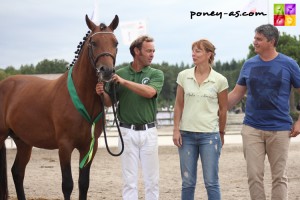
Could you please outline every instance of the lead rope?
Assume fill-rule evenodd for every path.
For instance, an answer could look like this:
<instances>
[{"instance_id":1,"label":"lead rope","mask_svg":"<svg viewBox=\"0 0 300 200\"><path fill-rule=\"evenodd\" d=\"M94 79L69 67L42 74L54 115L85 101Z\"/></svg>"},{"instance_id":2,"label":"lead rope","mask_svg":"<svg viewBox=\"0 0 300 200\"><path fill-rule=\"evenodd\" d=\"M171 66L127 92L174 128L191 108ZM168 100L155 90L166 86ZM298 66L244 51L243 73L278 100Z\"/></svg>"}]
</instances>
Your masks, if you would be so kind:
<instances>
[{"instance_id":1,"label":"lead rope","mask_svg":"<svg viewBox=\"0 0 300 200\"><path fill-rule=\"evenodd\" d=\"M119 156L123 153L124 149L124 143L121 132L119 126L119 124L117 118L114 101L113 102L111 98L112 103L112 107L114 116L114 121L116 124L121 143L121 151L119 153L115 154L111 152L109 147L108 144L107 139L105 126L106 118L105 112L103 118L103 124L102 122L103 127L104 137L106 148L110 155L115 156ZM100 96L101 98L102 108L103 112L105 108L104 103L104 98L102 93ZM113 87L114 100L116 99L116 95L115 82L113 85L114 89Z\"/></svg>"}]
</instances>

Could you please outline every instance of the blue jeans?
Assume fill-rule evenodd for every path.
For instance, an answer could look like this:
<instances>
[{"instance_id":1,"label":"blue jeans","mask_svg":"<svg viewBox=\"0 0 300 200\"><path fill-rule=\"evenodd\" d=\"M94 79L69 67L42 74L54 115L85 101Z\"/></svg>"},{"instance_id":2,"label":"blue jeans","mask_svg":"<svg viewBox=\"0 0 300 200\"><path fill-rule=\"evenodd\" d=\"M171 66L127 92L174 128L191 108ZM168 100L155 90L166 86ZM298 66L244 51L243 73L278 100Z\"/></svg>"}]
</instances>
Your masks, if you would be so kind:
<instances>
[{"instance_id":1,"label":"blue jeans","mask_svg":"<svg viewBox=\"0 0 300 200\"><path fill-rule=\"evenodd\" d=\"M204 182L208 197L208 200L220 200L221 198L219 179L218 173L219 169L219 159L221 152L222 146L220 137L219 132L211 133L197 133L193 132L181 131L182 140L183 144L179 149L180 165L181 169L182 185L181 200L194 200L194 196L197 179L197 166L199 155L201 160Z\"/></svg>"}]
</instances>

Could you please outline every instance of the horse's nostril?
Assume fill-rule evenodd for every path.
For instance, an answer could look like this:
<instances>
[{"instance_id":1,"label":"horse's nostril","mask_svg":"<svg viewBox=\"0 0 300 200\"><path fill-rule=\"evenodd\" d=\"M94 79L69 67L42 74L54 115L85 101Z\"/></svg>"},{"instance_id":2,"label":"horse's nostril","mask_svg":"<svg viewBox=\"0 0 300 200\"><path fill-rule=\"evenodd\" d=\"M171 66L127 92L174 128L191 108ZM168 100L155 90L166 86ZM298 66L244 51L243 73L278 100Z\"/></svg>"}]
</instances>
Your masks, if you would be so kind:
<instances>
[{"instance_id":1,"label":"horse's nostril","mask_svg":"<svg viewBox=\"0 0 300 200\"><path fill-rule=\"evenodd\" d=\"M110 67L104 66L102 66L98 68L100 73L107 74L115 73L115 69Z\"/></svg>"}]
</instances>

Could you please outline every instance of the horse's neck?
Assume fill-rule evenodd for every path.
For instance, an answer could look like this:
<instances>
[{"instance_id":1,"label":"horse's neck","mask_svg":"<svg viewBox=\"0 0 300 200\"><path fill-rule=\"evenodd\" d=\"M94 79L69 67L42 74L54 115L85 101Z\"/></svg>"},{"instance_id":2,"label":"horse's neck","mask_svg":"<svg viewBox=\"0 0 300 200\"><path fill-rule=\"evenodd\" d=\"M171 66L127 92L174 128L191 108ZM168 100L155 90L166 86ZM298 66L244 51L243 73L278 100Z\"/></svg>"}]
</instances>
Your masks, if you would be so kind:
<instances>
[{"instance_id":1,"label":"horse's neck","mask_svg":"<svg viewBox=\"0 0 300 200\"><path fill-rule=\"evenodd\" d=\"M89 111L90 109L91 113L94 108L95 101L99 103L99 96L96 94L95 89L97 82L97 76L96 78L95 70L88 60L89 59L81 59L76 62L76 63L73 70L72 77L75 87L75 88L80 99L88 111Z\"/></svg>"}]
</instances>

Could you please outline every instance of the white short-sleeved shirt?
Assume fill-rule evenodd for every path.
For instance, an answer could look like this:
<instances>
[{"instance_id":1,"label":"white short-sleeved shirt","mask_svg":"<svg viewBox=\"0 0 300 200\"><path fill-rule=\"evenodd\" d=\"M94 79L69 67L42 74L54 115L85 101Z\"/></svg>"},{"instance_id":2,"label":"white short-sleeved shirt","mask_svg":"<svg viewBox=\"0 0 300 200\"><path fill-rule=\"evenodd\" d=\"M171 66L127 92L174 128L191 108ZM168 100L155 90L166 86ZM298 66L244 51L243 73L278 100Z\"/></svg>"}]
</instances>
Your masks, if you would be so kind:
<instances>
[{"instance_id":1,"label":"white short-sleeved shirt","mask_svg":"<svg viewBox=\"0 0 300 200\"><path fill-rule=\"evenodd\" d=\"M213 132L219 132L219 120L218 113L219 107L217 94L228 88L228 81L224 76L217 72L212 69L209 75L200 86L197 82L194 73L195 67L188 69L184 70L179 73L177 79L177 83L183 88L184 92L184 107L180 124L180 130L195 132L204 132L208 133Z\"/></svg>"}]
</instances>

